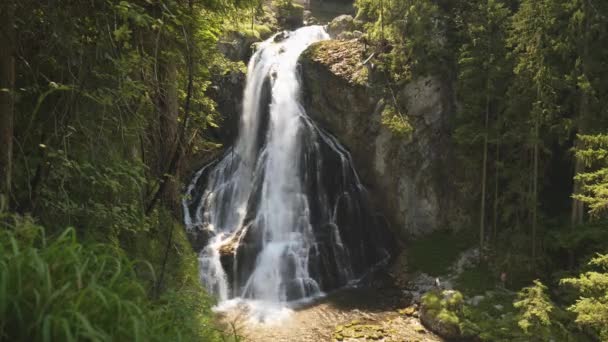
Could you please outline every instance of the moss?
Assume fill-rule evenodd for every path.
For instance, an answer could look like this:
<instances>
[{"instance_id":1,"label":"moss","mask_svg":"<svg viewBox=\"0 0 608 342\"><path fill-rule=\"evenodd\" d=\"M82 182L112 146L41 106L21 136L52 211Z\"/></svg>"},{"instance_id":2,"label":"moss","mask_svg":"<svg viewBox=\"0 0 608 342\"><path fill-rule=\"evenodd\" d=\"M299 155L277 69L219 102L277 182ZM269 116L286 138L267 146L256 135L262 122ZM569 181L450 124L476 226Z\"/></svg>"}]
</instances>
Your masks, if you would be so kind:
<instances>
[{"instance_id":1,"label":"moss","mask_svg":"<svg viewBox=\"0 0 608 342\"><path fill-rule=\"evenodd\" d=\"M356 40L342 41L328 40L313 44L306 50L303 57L321 64L328 68L333 74L342 78L353 84L363 85L367 83L368 79L368 69L362 64L365 51L364 45Z\"/></svg>"},{"instance_id":2,"label":"moss","mask_svg":"<svg viewBox=\"0 0 608 342\"><path fill-rule=\"evenodd\" d=\"M396 110L395 106L391 105L386 105L381 114L382 124L388 127L391 131L400 136L406 136L413 132L413 128L406 115Z\"/></svg>"}]
</instances>

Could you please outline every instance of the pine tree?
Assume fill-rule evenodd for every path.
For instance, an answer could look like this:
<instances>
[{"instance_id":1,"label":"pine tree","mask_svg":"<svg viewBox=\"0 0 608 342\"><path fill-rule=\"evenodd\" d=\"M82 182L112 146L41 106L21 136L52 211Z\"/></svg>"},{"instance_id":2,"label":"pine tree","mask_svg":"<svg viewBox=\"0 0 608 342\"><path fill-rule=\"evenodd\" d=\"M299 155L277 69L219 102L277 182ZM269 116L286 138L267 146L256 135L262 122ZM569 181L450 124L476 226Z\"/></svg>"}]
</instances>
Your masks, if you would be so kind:
<instances>
[{"instance_id":1,"label":"pine tree","mask_svg":"<svg viewBox=\"0 0 608 342\"><path fill-rule=\"evenodd\" d=\"M12 179L13 157L14 95L15 75L15 35L14 24L15 4L12 0L8 0L0 4L0 113L0 213L8 209L10 199Z\"/></svg>"},{"instance_id":2,"label":"pine tree","mask_svg":"<svg viewBox=\"0 0 608 342\"><path fill-rule=\"evenodd\" d=\"M576 322L582 326L586 327L590 327L596 331L602 341L608 340L608 295L605 290L608 286L608 255L598 255L588 263L592 270L581 274L576 278L570 278L562 279L560 283L574 287L579 291L580 296L573 305L567 309L576 314Z\"/></svg>"},{"instance_id":3,"label":"pine tree","mask_svg":"<svg viewBox=\"0 0 608 342\"><path fill-rule=\"evenodd\" d=\"M529 223L531 227L532 245L532 259L536 261L537 253L537 240L539 220L539 180L541 172L546 128L553 126L560 112L559 90L563 85L562 72L559 67L563 65L561 58L563 46L559 33L564 23L558 19L563 16L563 1L545 0L523 0L517 12L513 17L513 24L509 41L514 53L516 63L514 71L521 80L519 92L516 96L522 96L521 92L527 93L532 102L527 103L528 115L525 119L529 128L527 135L527 145L531 160L528 199Z\"/></svg>"},{"instance_id":4,"label":"pine tree","mask_svg":"<svg viewBox=\"0 0 608 342\"><path fill-rule=\"evenodd\" d=\"M498 144L497 129L499 122L498 113L503 110L504 104L503 98L505 79L509 74L505 39L510 12L499 0L481 0L473 4L462 17L463 44L460 49L458 64L459 68L458 89L459 97L462 101L462 109L459 115L460 126L456 133L457 141L464 146L469 146L482 145L481 160L481 177L477 174L471 175L475 179L481 178L481 187L479 217L479 240L481 251L484 247L486 230L486 211L488 180L489 150L492 135L495 144ZM479 165L479 159L476 154L465 158L474 160L473 165ZM476 125L480 122L484 122L482 128ZM472 149L462 149L468 152Z\"/></svg>"},{"instance_id":5,"label":"pine tree","mask_svg":"<svg viewBox=\"0 0 608 342\"><path fill-rule=\"evenodd\" d=\"M579 172L575 178L581 185L581 192L575 195L575 199L589 205L591 215L596 218L608 214L608 135L598 135L592 136L586 135L578 135L579 144L576 153L577 160L587 168L587 172Z\"/></svg>"}]
</instances>

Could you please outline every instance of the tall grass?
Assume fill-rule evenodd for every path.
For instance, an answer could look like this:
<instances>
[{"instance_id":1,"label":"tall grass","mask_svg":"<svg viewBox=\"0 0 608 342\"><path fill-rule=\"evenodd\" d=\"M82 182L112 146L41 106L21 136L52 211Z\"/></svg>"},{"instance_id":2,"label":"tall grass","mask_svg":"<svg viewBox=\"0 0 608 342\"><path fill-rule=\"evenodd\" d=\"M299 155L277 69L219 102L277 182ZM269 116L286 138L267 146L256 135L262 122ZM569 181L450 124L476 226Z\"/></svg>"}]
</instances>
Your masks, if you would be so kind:
<instances>
[{"instance_id":1,"label":"tall grass","mask_svg":"<svg viewBox=\"0 0 608 342\"><path fill-rule=\"evenodd\" d=\"M0 234L0 341L176 341L213 340L215 336L212 330L207 326L204 293L195 289L185 289L179 293L169 293L154 302L149 300L146 291L136 276L134 265L119 248L103 244L84 245L78 242L74 229L67 229L54 238L46 237L44 229L26 221L22 221L11 229L1 229Z\"/></svg>"}]
</instances>

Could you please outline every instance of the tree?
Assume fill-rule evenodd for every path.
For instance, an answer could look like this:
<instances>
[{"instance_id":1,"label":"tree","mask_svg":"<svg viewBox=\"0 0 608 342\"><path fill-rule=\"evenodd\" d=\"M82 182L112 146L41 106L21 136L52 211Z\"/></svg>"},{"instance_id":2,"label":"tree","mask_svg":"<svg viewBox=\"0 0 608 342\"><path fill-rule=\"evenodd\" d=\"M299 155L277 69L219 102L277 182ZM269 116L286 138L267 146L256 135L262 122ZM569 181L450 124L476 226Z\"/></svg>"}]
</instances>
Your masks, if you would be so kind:
<instances>
[{"instance_id":1,"label":"tree","mask_svg":"<svg viewBox=\"0 0 608 342\"><path fill-rule=\"evenodd\" d=\"M596 331L602 341L608 340L608 255L598 255L587 264L593 269L581 274L576 278L566 278L561 280L560 284L575 287L579 292L580 296L573 305L567 309L576 314L576 322L582 326L590 327Z\"/></svg>"},{"instance_id":2,"label":"tree","mask_svg":"<svg viewBox=\"0 0 608 342\"><path fill-rule=\"evenodd\" d=\"M505 79L509 76L506 43L506 36L510 12L501 1L493 0L483 0L475 3L465 10L466 15L462 15L462 36L463 42L459 52L458 65L459 69L458 84L458 95L461 100L462 108L458 116L459 126L456 131L456 140L463 146L470 147L462 150L469 155L463 157L477 167L480 163L477 153L470 155L469 151L476 151L475 145L482 145L481 160L481 166L475 169L481 169L481 187L479 217L479 235L480 251L484 249L486 229L486 212L489 158L488 154L491 134L498 150L499 119L497 114L504 109ZM480 176L476 174L471 176L477 180ZM478 126L478 122L483 122L483 126ZM499 181L495 180L497 187ZM499 167L495 167L497 173ZM496 163L499 158L497 154Z\"/></svg>"},{"instance_id":3,"label":"tree","mask_svg":"<svg viewBox=\"0 0 608 342\"><path fill-rule=\"evenodd\" d=\"M509 42L515 57L515 74L527 85L519 89L530 94L531 101L528 105L528 115L526 119L529 128L527 142L531 158L531 168L529 183L529 223L531 227L532 243L532 259L536 261L537 253L537 239L539 220L539 179L541 171L544 146L543 142L547 137L543 135L545 128L553 126L560 112L559 91L563 87L562 70L563 62L561 58L564 39L557 34L562 30L563 21L555 19L562 17L563 5L561 1L547 0L523 0L518 10L514 16Z\"/></svg>"},{"instance_id":4,"label":"tree","mask_svg":"<svg viewBox=\"0 0 608 342\"><path fill-rule=\"evenodd\" d=\"M571 79L572 87L578 100L577 113L574 124L574 129L577 134L574 144L574 150L584 149L586 142L580 141L579 136L592 133L602 111L601 98L603 85L599 79L604 72L605 67L596 62L606 57L605 41L608 36L608 30L604 24L608 13L608 7L605 2L589 0L575 0L566 4L569 15L569 44L572 50L573 60L571 68ZM575 177L572 195L571 225L574 227L583 223L584 215L584 202L579 197L583 191L583 185L579 179ZM574 176L583 173L586 161L579 156L574 157Z\"/></svg>"},{"instance_id":5,"label":"tree","mask_svg":"<svg viewBox=\"0 0 608 342\"><path fill-rule=\"evenodd\" d=\"M552 302L547 294L547 287L538 280L535 280L532 286L522 289L518 294L518 298L514 303L514 307L519 310L519 316L518 325L528 337L533 337L537 340L544 341L550 341L553 336L552 328L557 322L553 319L552 314L556 309L555 304Z\"/></svg>"},{"instance_id":6,"label":"tree","mask_svg":"<svg viewBox=\"0 0 608 342\"><path fill-rule=\"evenodd\" d=\"M587 171L580 171L575 177L576 181L580 183L580 193L573 195L575 199L589 206L589 212L595 219L608 214L608 135L601 134L599 135L579 135L578 138L579 143L575 154L578 161L586 167Z\"/></svg>"},{"instance_id":7,"label":"tree","mask_svg":"<svg viewBox=\"0 0 608 342\"><path fill-rule=\"evenodd\" d=\"M398 81L410 79L414 75L437 73L444 66L442 63L444 55L446 41L444 23L444 14L434 0L428 0L381 1L371 0L356 0L355 5L358 9L357 18L367 21L365 26L371 38L380 44L380 48L387 58L382 63L386 70L391 72L391 78Z\"/></svg>"},{"instance_id":8,"label":"tree","mask_svg":"<svg viewBox=\"0 0 608 342\"><path fill-rule=\"evenodd\" d=\"M12 179L13 139L14 101L15 69L15 53L14 49L15 43L14 18L15 12L15 5L12 0L8 0L0 4L0 111L0 213L8 208L10 199Z\"/></svg>"}]
</instances>

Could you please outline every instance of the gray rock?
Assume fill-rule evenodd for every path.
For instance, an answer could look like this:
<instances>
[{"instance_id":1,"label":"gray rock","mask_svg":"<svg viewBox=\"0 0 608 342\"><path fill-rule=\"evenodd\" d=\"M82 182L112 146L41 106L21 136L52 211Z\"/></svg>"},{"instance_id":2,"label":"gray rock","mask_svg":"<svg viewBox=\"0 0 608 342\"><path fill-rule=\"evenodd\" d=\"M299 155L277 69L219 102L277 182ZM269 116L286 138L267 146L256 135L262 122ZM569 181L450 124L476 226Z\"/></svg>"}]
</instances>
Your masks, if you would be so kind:
<instances>
[{"instance_id":1,"label":"gray rock","mask_svg":"<svg viewBox=\"0 0 608 342\"><path fill-rule=\"evenodd\" d=\"M342 33L346 31L353 31L355 28L354 18L350 15L342 15L335 18L328 24L327 31L331 38L336 38Z\"/></svg>"},{"instance_id":2,"label":"gray rock","mask_svg":"<svg viewBox=\"0 0 608 342\"><path fill-rule=\"evenodd\" d=\"M229 59L233 61L242 61L246 63L252 55L253 53L252 45L260 40L255 37L247 35L241 32L232 31L221 37L218 43L218 50Z\"/></svg>"},{"instance_id":3,"label":"gray rock","mask_svg":"<svg viewBox=\"0 0 608 342\"><path fill-rule=\"evenodd\" d=\"M242 103L242 98L246 77L245 73L239 70L235 70L225 73L220 73L213 75L213 86L208 89L207 93L217 104L217 109L220 115L221 120L219 129L213 129L212 131L220 141L222 141L226 146L233 142L238 132L238 127Z\"/></svg>"},{"instance_id":4,"label":"gray rock","mask_svg":"<svg viewBox=\"0 0 608 342\"><path fill-rule=\"evenodd\" d=\"M307 10L304 10L303 15L304 24L307 25L317 25L319 24L319 20L315 17L313 16L311 11Z\"/></svg>"},{"instance_id":5,"label":"gray rock","mask_svg":"<svg viewBox=\"0 0 608 342\"><path fill-rule=\"evenodd\" d=\"M451 84L437 77L425 77L411 81L399 89L394 89L400 111L406 115L414 130L407 136L400 135L382 123L382 112L387 105L373 89L361 84L354 84L343 77L334 73L329 66L312 59L306 52L301 60L303 83L303 102L308 114L323 128L333 133L351 152L357 170L375 202L380 203L388 222L403 236L419 236L456 222L456 211L459 206L447 163L449 159L449 136L447 126L452 110ZM334 22L350 22L346 17Z\"/></svg>"},{"instance_id":6,"label":"gray rock","mask_svg":"<svg viewBox=\"0 0 608 342\"><path fill-rule=\"evenodd\" d=\"M485 298L485 296L481 295L477 295L467 300L467 304L474 306L479 306L479 305Z\"/></svg>"}]
</instances>

